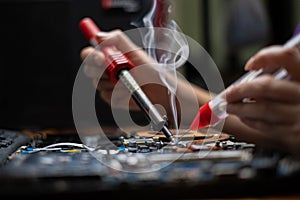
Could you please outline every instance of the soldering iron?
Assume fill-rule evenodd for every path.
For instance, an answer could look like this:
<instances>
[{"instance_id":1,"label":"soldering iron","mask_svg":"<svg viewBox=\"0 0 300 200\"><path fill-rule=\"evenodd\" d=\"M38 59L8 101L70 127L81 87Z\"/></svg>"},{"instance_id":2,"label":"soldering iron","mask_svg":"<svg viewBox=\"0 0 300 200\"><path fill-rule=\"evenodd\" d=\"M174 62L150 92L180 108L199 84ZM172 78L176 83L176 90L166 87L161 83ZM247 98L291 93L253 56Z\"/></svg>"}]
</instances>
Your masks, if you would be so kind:
<instances>
[{"instance_id":1,"label":"soldering iron","mask_svg":"<svg viewBox=\"0 0 300 200\"><path fill-rule=\"evenodd\" d=\"M156 108L151 102L141 88L134 78L131 74L130 71L134 66L132 62L120 51L114 46L105 46L101 48L101 50L105 57L106 66L107 66L105 71L108 75L110 79L113 83L120 81L127 89L132 97L139 107L145 114L147 118L152 124L153 127L164 134L169 141L174 142L174 138L171 132L167 127L166 119L163 118ZM99 43L97 39L97 35L100 31L100 30L91 18L86 17L80 21L79 26L82 32L92 46L96 47Z\"/></svg>"}]
</instances>

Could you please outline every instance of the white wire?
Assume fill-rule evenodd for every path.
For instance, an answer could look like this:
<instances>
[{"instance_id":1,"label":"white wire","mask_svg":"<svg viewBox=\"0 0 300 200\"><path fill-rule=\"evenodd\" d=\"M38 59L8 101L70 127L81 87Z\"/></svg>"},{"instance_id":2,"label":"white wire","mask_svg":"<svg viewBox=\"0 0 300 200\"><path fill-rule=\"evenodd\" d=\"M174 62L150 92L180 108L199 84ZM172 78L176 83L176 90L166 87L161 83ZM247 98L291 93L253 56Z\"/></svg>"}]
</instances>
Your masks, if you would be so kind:
<instances>
[{"instance_id":1,"label":"white wire","mask_svg":"<svg viewBox=\"0 0 300 200\"><path fill-rule=\"evenodd\" d=\"M82 144L78 143L74 143L65 142L61 143L58 143L46 146L41 149L45 149L59 146L71 146L83 148L87 148Z\"/></svg>"},{"instance_id":2,"label":"white wire","mask_svg":"<svg viewBox=\"0 0 300 200\"><path fill-rule=\"evenodd\" d=\"M74 143L64 142L62 143L58 143L49 145L42 148L36 148L31 151L29 151L29 153L33 153L41 151L47 151L62 150L62 148L58 148L56 147L63 146L70 146L77 147L89 150L93 150L94 148L89 147L83 144L78 143Z\"/></svg>"}]
</instances>

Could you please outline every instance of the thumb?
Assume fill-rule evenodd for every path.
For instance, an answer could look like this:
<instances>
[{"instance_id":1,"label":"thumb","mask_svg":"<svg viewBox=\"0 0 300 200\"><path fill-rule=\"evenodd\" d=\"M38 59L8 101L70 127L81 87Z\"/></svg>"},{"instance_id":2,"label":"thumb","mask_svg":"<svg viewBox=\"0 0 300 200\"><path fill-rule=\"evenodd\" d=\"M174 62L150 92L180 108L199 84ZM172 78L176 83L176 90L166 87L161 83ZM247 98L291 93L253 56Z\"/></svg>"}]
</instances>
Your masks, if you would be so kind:
<instances>
[{"instance_id":1,"label":"thumb","mask_svg":"<svg viewBox=\"0 0 300 200\"><path fill-rule=\"evenodd\" d=\"M292 77L295 80L300 81L300 54L299 50L295 47L291 48L286 48L282 46L272 46L263 49L256 54L250 59L248 61L245 66L245 70L257 70L263 68L273 68L284 67Z\"/></svg>"}]
</instances>

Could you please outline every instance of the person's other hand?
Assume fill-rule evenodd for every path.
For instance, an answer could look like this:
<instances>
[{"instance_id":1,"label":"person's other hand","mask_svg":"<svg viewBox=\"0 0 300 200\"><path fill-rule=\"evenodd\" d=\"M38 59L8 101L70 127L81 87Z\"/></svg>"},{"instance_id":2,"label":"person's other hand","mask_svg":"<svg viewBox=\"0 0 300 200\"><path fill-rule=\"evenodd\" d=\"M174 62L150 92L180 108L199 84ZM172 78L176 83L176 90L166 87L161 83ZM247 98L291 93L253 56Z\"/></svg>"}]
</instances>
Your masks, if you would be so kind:
<instances>
[{"instance_id":1,"label":"person's other hand","mask_svg":"<svg viewBox=\"0 0 300 200\"><path fill-rule=\"evenodd\" d=\"M264 142L273 142L275 146L280 148L284 147L287 151L300 154L300 83L298 82L300 79L300 52L296 49L288 49L278 46L273 46L262 50L248 61L245 68L248 70L254 70L262 68L284 66L291 76L293 81L283 80L275 80L272 76L266 75L257 78L253 81L236 85L229 88L226 94L226 96L228 103L227 112L237 116L248 126L257 130L263 134L272 135L273 140ZM249 98L253 100L247 104L242 101L246 98Z\"/></svg>"}]
</instances>

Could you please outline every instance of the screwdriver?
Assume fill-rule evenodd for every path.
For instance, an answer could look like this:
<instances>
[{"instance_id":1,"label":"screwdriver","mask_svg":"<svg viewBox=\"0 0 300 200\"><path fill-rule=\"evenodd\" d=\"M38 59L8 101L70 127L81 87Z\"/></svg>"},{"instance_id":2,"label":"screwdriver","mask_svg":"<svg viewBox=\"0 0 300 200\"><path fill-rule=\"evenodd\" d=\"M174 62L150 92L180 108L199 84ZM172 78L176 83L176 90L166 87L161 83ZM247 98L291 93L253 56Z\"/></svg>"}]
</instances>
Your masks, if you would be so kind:
<instances>
[{"instance_id":1,"label":"screwdriver","mask_svg":"<svg viewBox=\"0 0 300 200\"><path fill-rule=\"evenodd\" d=\"M174 138L172 134L166 125L166 119L164 119L142 90L139 85L131 74L130 71L134 66L132 62L120 51L114 46L105 46L101 48L101 50L105 57L105 62L107 67L105 71L108 75L111 81L115 84L118 80L125 86L136 103L139 107L144 113L146 117L152 124L155 131L161 131L166 137L170 142L175 142ZM79 23L79 27L86 38L92 46L96 47L100 43L97 39L97 34L101 31L92 19L88 17L84 17Z\"/></svg>"}]
</instances>

